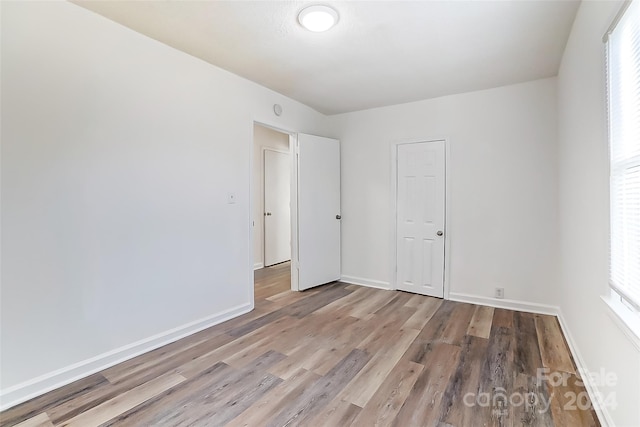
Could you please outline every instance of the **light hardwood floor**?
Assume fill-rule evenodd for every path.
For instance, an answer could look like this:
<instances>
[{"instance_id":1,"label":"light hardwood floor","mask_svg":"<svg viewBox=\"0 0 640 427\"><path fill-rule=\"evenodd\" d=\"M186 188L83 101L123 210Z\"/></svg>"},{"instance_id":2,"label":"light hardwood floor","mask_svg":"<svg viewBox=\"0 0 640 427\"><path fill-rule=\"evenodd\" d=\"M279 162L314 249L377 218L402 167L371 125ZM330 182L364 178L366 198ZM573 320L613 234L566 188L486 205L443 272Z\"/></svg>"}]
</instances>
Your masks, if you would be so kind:
<instances>
[{"instance_id":1,"label":"light hardwood floor","mask_svg":"<svg viewBox=\"0 0 640 427\"><path fill-rule=\"evenodd\" d=\"M583 396L573 403L584 391L556 319L552 317L453 302L401 292L378 290L338 282L300 293L289 292L289 263L256 271L256 310L115 366L1 413L1 426L296 426L371 426L375 425L412 426L599 426L592 410L571 407L585 402ZM552 381L538 381L539 368L548 368Z\"/></svg>"}]
</instances>

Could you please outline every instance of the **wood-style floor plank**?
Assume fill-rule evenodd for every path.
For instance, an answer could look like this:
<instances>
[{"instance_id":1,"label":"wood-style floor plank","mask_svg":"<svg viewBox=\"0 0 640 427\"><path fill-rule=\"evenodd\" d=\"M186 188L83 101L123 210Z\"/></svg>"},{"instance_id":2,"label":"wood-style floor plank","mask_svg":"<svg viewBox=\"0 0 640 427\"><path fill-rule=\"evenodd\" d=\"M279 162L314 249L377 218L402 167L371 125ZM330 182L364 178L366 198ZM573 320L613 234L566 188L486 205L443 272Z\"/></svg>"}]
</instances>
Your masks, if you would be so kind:
<instances>
[{"instance_id":1,"label":"wood-style floor plank","mask_svg":"<svg viewBox=\"0 0 640 427\"><path fill-rule=\"evenodd\" d=\"M0 413L0 426L30 427L91 426L350 426L449 427L488 426L599 426L557 321L554 317L473 305L406 293L368 288L336 282L302 292L290 292L290 262L255 271L255 310L122 363ZM556 384L537 377L541 369L556 379L565 374L566 383Z\"/></svg>"},{"instance_id":2,"label":"wood-style floor plank","mask_svg":"<svg viewBox=\"0 0 640 427\"><path fill-rule=\"evenodd\" d=\"M411 329L406 330L400 330L397 336L392 339L390 345L385 347L380 351L375 352L374 356L348 386L341 395L352 403L363 408L380 387L382 383L396 365L410 344L414 341L418 331ZM365 351L371 351L371 347L365 349Z\"/></svg>"},{"instance_id":3,"label":"wood-style floor plank","mask_svg":"<svg viewBox=\"0 0 640 427\"><path fill-rule=\"evenodd\" d=\"M32 418L30 418L16 425L16 427L53 427L53 424L49 418L46 413L42 413Z\"/></svg>"},{"instance_id":4,"label":"wood-style floor plank","mask_svg":"<svg viewBox=\"0 0 640 427\"><path fill-rule=\"evenodd\" d=\"M538 371L543 365L540 348L537 340L529 339L533 336L537 336L535 321L535 315L528 313L516 312L514 315L514 327L519 333L515 335L514 367L517 374L521 373L533 377L538 376Z\"/></svg>"},{"instance_id":5,"label":"wood-style floor plank","mask_svg":"<svg viewBox=\"0 0 640 427\"><path fill-rule=\"evenodd\" d=\"M442 299L432 298L425 298L420 296L423 303L413 307L407 304L404 306L415 308L415 312L411 316L404 325L405 328L412 328L420 331L431 319L442 303ZM412 299L409 303L413 304Z\"/></svg>"},{"instance_id":6,"label":"wood-style floor plank","mask_svg":"<svg viewBox=\"0 0 640 427\"><path fill-rule=\"evenodd\" d=\"M359 406L355 405L344 399L337 397L333 401L326 405L324 410L314 418L309 421L309 425L314 426L350 426L363 409Z\"/></svg>"},{"instance_id":7,"label":"wood-style floor plank","mask_svg":"<svg viewBox=\"0 0 640 427\"><path fill-rule=\"evenodd\" d=\"M552 411L547 408L547 403L551 402L549 388L545 382L540 382L537 377L533 377L525 374L517 374L515 380L514 391L517 395L525 397L524 404L514 407L513 417L514 425L542 427L554 425L552 417ZM557 424L561 426L566 424Z\"/></svg>"},{"instance_id":8,"label":"wood-style floor plank","mask_svg":"<svg viewBox=\"0 0 640 427\"><path fill-rule=\"evenodd\" d=\"M467 335L488 339L489 337L493 320L494 308L483 306L476 306L474 313L467 330Z\"/></svg>"},{"instance_id":9,"label":"wood-style floor plank","mask_svg":"<svg viewBox=\"0 0 640 427\"><path fill-rule=\"evenodd\" d=\"M513 362L514 358L513 351L515 336L512 329L494 324L492 327L484 363L480 377L479 393L488 393L492 400L492 405L488 407L482 407L482 411L485 418L490 419L492 424L500 426L510 424L514 418L513 409L508 403L510 396L510 390L513 390Z\"/></svg>"},{"instance_id":10,"label":"wood-style floor plank","mask_svg":"<svg viewBox=\"0 0 640 427\"><path fill-rule=\"evenodd\" d=\"M380 385L372 397L368 401L354 421L354 425L363 426L391 425L401 408L420 374L423 370L424 366L407 360L403 360L396 364L388 375Z\"/></svg>"},{"instance_id":11,"label":"wood-style floor plank","mask_svg":"<svg viewBox=\"0 0 640 427\"><path fill-rule=\"evenodd\" d=\"M0 426L13 426L21 422L34 417L46 411L51 411L52 409L78 398L82 398L85 394L96 388L109 383L101 373L97 373L55 390L35 398L27 402L9 409L0 414Z\"/></svg>"},{"instance_id":12,"label":"wood-style floor plank","mask_svg":"<svg viewBox=\"0 0 640 427\"><path fill-rule=\"evenodd\" d=\"M588 405L588 398L580 380L575 375L571 374L563 381L557 381L550 385L550 395L555 396L551 401L551 411L553 420L557 426L585 426L590 427L599 425L594 412ZM586 409L581 411L581 407Z\"/></svg>"},{"instance_id":13,"label":"wood-style floor plank","mask_svg":"<svg viewBox=\"0 0 640 427\"><path fill-rule=\"evenodd\" d=\"M63 427L84 427L90 425L99 425L141 404L155 396L183 382L185 378L176 374L169 374L152 380L140 386L126 392L110 400L90 409L59 425Z\"/></svg>"},{"instance_id":14,"label":"wood-style floor plank","mask_svg":"<svg viewBox=\"0 0 640 427\"><path fill-rule=\"evenodd\" d=\"M418 377L405 401L393 421L392 425L400 427L406 426L431 425L437 425L442 417L441 408L444 395L453 374L457 366L461 349L453 345L440 342L434 344L425 355L424 361L421 365L425 367Z\"/></svg>"},{"instance_id":15,"label":"wood-style floor plank","mask_svg":"<svg viewBox=\"0 0 640 427\"><path fill-rule=\"evenodd\" d=\"M440 340L446 343L461 346L473 316L476 306L470 304L458 303L453 309L450 318L442 332Z\"/></svg>"},{"instance_id":16,"label":"wood-style floor plank","mask_svg":"<svg viewBox=\"0 0 640 427\"><path fill-rule=\"evenodd\" d=\"M447 423L454 426L466 426L473 425L477 416L477 408L473 406L464 404L465 397L470 395L477 396L479 389L480 377L482 366L478 361L483 360L486 354L489 340L472 335L468 335L465 340L461 349L460 358L455 371L450 380L444 394L440 410L441 414L441 419ZM463 405L459 404L463 401Z\"/></svg>"},{"instance_id":17,"label":"wood-style floor plank","mask_svg":"<svg viewBox=\"0 0 640 427\"><path fill-rule=\"evenodd\" d=\"M298 396L292 396L292 402L277 415L265 424L270 427L277 427L287 425L304 425L305 420L312 418L318 415L322 410L362 368L366 364L370 357L366 352L358 349L354 349L333 369L326 375L321 377L307 388Z\"/></svg>"},{"instance_id":18,"label":"wood-style floor plank","mask_svg":"<svg viewBox=\"0 0 640 427\"><path fill-rule=\"evenodd\" d=\"M576 374L576 372L558 322L557 319L549 316L535 315L535 323L542 361L544 365L552 370Z\"/></svg>"},{"instance_id":19,"label":"wood-style floor plank","mask_svg":"<svg viewBox=\"0 0 640 427\"><path fill-rule=\"evenodd\" d=\"M299 396L306 389L317 382L321 377L314 373L304 369L300 369L287 380L283 382L261 398L249 408L229 423L228 426L233 427L242 427L263 425L266 421L272 419L287 408L293 396Z\"/></svg>"}]
</instances>

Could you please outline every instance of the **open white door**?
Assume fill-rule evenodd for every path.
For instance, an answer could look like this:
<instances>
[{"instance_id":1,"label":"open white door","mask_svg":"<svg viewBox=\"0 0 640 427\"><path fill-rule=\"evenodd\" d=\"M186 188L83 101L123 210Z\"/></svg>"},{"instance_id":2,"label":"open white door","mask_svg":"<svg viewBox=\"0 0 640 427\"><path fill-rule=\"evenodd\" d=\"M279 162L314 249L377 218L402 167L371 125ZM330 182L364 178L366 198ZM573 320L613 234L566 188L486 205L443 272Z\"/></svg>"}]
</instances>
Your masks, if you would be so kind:
<instances>
[{"instance_id":1,"label":"open white door","mask_svg":"<svg viewBox=\"0 0 640 427\"><path fill-rule=\"evenodd\" d=\"M397 161L396 268L396 287L401 290L443 298L444 291L444 248L445 202L445 141L440 141L401 144L397 145Z\"/></svg>"},{"instance_id":2,"label":"open white door","mask_svg":"<svg viewBox=\"0 0 640 427\"><path fill-rule=\"evenodd\" d=\"M340 279L340 149L338 140L298 133L298 261L299 265L298 278L298 289L303 290Z\"/></svg>"},{"instance_id":3,"label":"open white door","mask_svg":"<svg viewBox=\"0 0 640 427\"><path fill-rule=\"evenodd\" d=\"M265 148L264 153L264 261L265 268L291 259L291 234L290 203L290 167L289 154Z\"/></svg>"}]
</instances>

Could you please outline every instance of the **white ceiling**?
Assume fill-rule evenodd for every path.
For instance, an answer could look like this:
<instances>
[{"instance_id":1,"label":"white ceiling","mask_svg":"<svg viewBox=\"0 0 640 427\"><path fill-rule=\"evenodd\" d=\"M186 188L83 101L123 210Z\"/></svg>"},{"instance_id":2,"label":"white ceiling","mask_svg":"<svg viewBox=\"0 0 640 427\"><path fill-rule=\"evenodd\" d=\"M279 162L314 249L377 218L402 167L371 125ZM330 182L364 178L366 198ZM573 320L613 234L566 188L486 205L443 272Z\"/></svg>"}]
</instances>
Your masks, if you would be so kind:
<instances>
[{"instance_id":1,"label":"white ceiling","mask_svg":"<svg viewBox=\"0 0 640 427\"><path fill-rule=\"evenodd\" d=\"M497 1L447 1L75 1L80 5L155 39L286 95L327 114L346 112L507 85L556 75L564 48L579 4L577 0ZM325 33L311 33L297 23L297 13L308 3L329 4L340 13L338 26Z\"/></svg>"}]
</instances>

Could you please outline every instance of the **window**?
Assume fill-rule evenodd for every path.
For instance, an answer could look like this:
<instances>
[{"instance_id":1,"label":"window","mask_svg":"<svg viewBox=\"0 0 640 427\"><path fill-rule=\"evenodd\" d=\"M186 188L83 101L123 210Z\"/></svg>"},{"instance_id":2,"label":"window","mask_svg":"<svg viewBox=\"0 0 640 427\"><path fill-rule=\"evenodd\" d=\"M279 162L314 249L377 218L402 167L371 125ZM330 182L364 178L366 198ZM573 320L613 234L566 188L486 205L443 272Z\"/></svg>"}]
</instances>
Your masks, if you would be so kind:
<instances>
[{"instance_id":1,"label":"window","mask_svg":"<svg viewBox=\"0 0 640 427\"><path fill-rule=\"evenodd\" d=\"M621 305L636 314L640 313L640 0L634 0L627 3L605 37L607 49L607 64L610 164L610 284Z\"/></svg>"}]
</instances>

